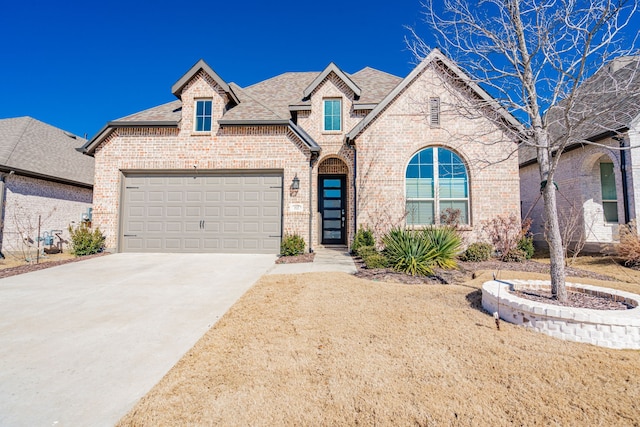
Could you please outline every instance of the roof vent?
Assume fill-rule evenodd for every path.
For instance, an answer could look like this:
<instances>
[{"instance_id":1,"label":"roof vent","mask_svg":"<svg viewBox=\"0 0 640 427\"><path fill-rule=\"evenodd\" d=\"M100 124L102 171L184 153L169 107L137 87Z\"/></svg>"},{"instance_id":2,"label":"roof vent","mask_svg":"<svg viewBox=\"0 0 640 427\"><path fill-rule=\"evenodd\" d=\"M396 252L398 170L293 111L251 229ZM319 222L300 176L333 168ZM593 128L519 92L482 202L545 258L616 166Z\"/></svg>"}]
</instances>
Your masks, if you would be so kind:
<instances>
[{"instance_id":1,"label":"roof vent","mask_svg":"<svg viewBox=\"0 0 640 427\"><path fill-rule=\"evenodd\" d=\"M65 131L63 131L64 134L69 137L75 139L77 139L77 136L69 132Z\"/></svg>"}]
</instances>

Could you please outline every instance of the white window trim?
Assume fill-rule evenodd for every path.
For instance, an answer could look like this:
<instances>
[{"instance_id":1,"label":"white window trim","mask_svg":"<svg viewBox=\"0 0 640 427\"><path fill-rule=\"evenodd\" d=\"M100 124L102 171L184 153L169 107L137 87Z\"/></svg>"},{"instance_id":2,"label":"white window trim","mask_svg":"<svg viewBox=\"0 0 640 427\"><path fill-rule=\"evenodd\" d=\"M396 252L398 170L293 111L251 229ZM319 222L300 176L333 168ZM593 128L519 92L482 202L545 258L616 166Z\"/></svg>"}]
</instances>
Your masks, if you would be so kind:
<instances>
[{"instance_id":1,"label":"white window trim","mask_svg":"<svg viewBox=\"0 0 640 427\"><path fill-rule=\"evenodd\" d=\"M467 192L468 196L465 198L441 198L439 192L439 167L438 149L441 148L449 151L459 156L457 153L449 148L441 146L426 146L414 153L409 159L410 162L413 157L426 149L432 148L433 152L434 169L433 186L433 193L434 197L430 198L410 198L406 196L407 182L407 169L410 163L405 164L404 176L405 210L407 202L412 201L432 201L434 207L433 218L434 222L431 224L408 224L408 215L405 221L409 227L422 227L437 226L441 225L440 216L440 201L462 201L467 203L467 222L459 224L462 227L471 227L471 199L470 192L469 171L467 165L463 162L465 169L467 180Z\"/></svg>"},{"instance_id":2,"label":"white window trim","mask_svg":"<svg viewBox=\"0 0 640 427\"><path fill-rule=\"evenodd\" d=\"M322 133L327 134L338 134L343 132L343 102L342 98L336 97L326 97L328 98L323 98L322 103L322 123L321 125L322 129ZM325 128L325 121L326 117L325 112L325 101L338 101L340 105L339 112L340 110L340 129L338 130L331 129L331 130Z\"/></svg>"},{"instance_id":3,"label":"white window trim","mask_svg":"<svg viewBox=\"0 0 640 427\"><path fill-rule=\"evenodd\" d=\"M600 161L598 164L599 179L600 183L600 187L602 206L602 211L603 219L605 224L610 224L614 225L620 224L620 212L618 211L619 205L617 196L618 192L615 167L614 163L610 161ZM601 165L603 164L611 164L614 180L614 188L616 192L616 199L605 199L602 190L602 172ZM617 221L609 221L606 216L604 207L605 203L615 203L617 216L618 217Z\"/></svg>"},{"instance_id":4,"label":"white window trim","mask_svg":"<svg viewBox=\"0 0 640 427\"><path fill-rule=\"evenodd\" d=\"M213 127L213 98L195 98L193 105L194 106L193 110L193 125L192 129L193 133L200 135L205 134L211 134ZM207 101L211 102L211 128L208 130L196 130L197 124L197 107L198 103L203 101Z\"/></svg>"}]
</instances>

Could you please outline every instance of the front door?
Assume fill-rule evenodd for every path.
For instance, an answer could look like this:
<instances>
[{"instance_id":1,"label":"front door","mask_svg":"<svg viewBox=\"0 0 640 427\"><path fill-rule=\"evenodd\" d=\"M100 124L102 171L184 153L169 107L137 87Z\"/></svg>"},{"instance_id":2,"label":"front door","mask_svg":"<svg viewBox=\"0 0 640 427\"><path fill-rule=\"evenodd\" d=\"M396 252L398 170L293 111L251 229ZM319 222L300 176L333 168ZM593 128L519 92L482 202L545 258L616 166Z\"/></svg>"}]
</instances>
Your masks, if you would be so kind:
<instances>
[{"instance_id":1,"label":"front door","mask_svg":"<svg viewBox=\"0 0 640 427\"><path fill-rule=\"evenodd\" d=\"M345 187L346 177L343 175L325 175L319 177L319 208L322 219L322 244L338 244L342 245L346 244L345 222L346 216L346 195Z\"/></svg>"}]
</instances>

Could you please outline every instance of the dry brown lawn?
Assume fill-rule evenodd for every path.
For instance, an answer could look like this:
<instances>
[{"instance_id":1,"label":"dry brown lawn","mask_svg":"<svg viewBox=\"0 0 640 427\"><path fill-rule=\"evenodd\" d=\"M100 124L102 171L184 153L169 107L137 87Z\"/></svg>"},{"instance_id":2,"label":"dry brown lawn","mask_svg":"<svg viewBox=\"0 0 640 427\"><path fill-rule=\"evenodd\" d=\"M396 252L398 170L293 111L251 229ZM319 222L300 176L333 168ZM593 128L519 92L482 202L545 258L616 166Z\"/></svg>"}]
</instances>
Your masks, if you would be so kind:
<instances>
[{"instance_id":1,"label":"dry brown lawn","mask_svg":"<svg viewBox=\"0 0 640 427\"><path fill-rule=\"evenodd\" d=\"M263 426L286 425L496 425L640 425L640 351L610 350L584 344L566 342L502 322L499 332L491 316L481 311L479 286L491 276L486 271L463 285L403 285L368 281L338 273L320 273L291 276L264 276L176 365L121 421L119 425L171 426L184 425L244 425ZM617 283L580 279L582 283L601 284L640 293L639 282ZM501 278L545 277L537 274L503 272Z\"/></svg>"}]
</instances>

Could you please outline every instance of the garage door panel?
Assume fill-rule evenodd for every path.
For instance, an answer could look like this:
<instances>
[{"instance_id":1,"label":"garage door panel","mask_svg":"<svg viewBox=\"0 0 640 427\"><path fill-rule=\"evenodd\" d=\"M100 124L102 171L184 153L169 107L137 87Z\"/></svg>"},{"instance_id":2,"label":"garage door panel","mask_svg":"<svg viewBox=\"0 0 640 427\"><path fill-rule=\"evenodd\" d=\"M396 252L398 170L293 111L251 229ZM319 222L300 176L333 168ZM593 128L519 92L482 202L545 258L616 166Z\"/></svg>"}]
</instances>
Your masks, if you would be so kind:
<instances>
[{"instance_id":1,"label":"garage door panel","mask_svg":"<svg viewBox=\"0 0 640 427\"><path fill-rule=\"evenodd\" d=\"M267 190L269 191L264 191L262 194L262 200L265 202L271 202L275 203L280 201L281 197L281 194L279 190L278 191L274 190Z\"/></svg>"},{"instance_id":2,"label":"garage door panel","mask_svg":"<svg viewBox=\"0 0 640 427\"><path fill-rule=\"evenodd\" d=\"M149 206L146 212L146 216L151 217L162 217L164 213L162 207L160 206Z\"/></svg>"},{"instance_id":3,"label":"garage door panel","mask_svg":"<svg viewBox=\"0 0 640 427\"><path fill-rule=\"evenodd\" d=\"M231 176L229 177L225 177L224 180L224 185L227 186L237 186L242 184L244 179L240 176Z\"/></svg>"},{"instance_id":4,"label":"garage door panel","mask_svg":"<svg viewBox=\"0 0 640 427\"><path fill-rule=\"evenodd\" d=\"M220 242L218 238L204 238L203 241L203 248L205 249L212 250L219 249L220 247Z\"/></svg>"},{"instance_id":5,"label":"garage door panel","mask_svg":"<svg viewBox=\"0 0 640 427\"><path fill-rule=\"evenodd\" d=\"M279 232L280 228L280 223L272 222L264 222L263 220L262 225L262 232L272 235Z\"/></svg>"},{"instance_id":6,"label":"garage door panel","mask_svg":"<svg viewBox=\"0 0 640 427\"><path fill-rule=\"evenodd\" d=\"M221 223L216 221L205 221L204 225L204 229L206 232L213 233L219 233L222 228Z\"/></svg>"},{"instance_id":7,"label":"garage door panel","mask_svg":"<svg viewBox=\"0 0 640 427\"><path fill-rule=\"evenodd\" d=\"M282 205L282 177L277 174L235 174L210 176L130 176L125 178L123 201L122 249L126 251L183 252L217 252L278 253L280 244Z\"/></svg>"},{"instance_id":8,"label":"garage door panel","mask_svg":"<svg viewBox=\"0 0 640 427\"><path fill-rule=\"evenodd\" d=\"M184 216L183 212L183 208L180 206L167 206L165 207L166 217L171 217L175 218Z\"/></svg>"},{"instance_id":9,"label":"garage door panel","mask_svg":"<svg viewBox=\"0 0 640 427\"><path fill-rule=\"evenodd\" d=\"M207 190L209 191L205 191L205 201L208 202L218 202L222 199L221 192L222 191L216 190Z\"/></svg>"},{"instance_id":10,"label":"garage door panel","mask_svg":"<svg viewBox=\"0 0 640 427\"><path fill-rule=\"evenodd\" d=\"M246 234L247 233L257 234L261 231L260 228L260 224L257 222L243 222L242 227L242 232Z\"/></svg>"},{"instance_id":11,"label":"garage door panel","mask_svg":"<svg viewBox=\"0 0 640 427\"><path fill-rule=\"evenodd\" d=\"M201 218L203 214L203 210L201 206L186 206L185 209L185 217L188 218Z\"/></svg>"},{"instance_id":12,"label":"garage door panel","mask_svg":"<svg viewBox=\"0 0 640 427\"><path fill-rule=\"evenodd\" d=\"M128 193L128 197L129 201L136 202L141 202L145 200L145 192L141 191L132 191Z\"/></svg>"},{"instance_id":13,"label":"garage door panel","mask_svg":"<svg viewBox=\"0 0 640 427\"><path fill-rule=\"evenodd\" d=\"M263 217L272 218L279 218L280 216L280 208L278 207L274 207L264 206L262 210L262 215Z\"/></svg>"},{"instance_id":14,"label":"garage door panel","mask_svg":"<svg viewBox=\"0 0 640 427\"><path fill-rule=\"evenodd\" d=\"M179 191L167 191L167 201L170 202L183 202L184 198L184 193Z\"/></svg>"},{"instance_id":15,"label":"garage door panel","mask_svg":"<svg viewBox=\"0 0 640 427\"><path fill-rule=\"evenodd\" d=\"M145 211L144 207L140 206L130 206L128 210L128 216L131 218L144 218L145 216Z\"/></svg>"},{"instance_id":16,"label":"garage door panel","mask_svg":"<svg viewBox=\"0 0 640 427\"><path fill-rule=\"evenodd\" d=\"M243 217L248 218L255 218L260 216L260 208L257 206L245 206L242 211L242 213Z\"/></svg>"},{"instance_id":17,"label":"garage door panel","mask_svg":"<svg viewBox=\"0 0 640 427\"><path fill-rule=\"evenodd\" d=\"M199 191L187 191L186 194L186 201L189 202L201 202L202 200L202 193Z\"/></svg>"},{"instance_id":18,"label":"garage door panel","mask_svg":"<svg viewBox=\"0 0 640 427\"><path fill-rule=\"evenodd\" d=\"M223 209L223 217L226 219L234 219L240 216L240 207L238 206L225 206Z\"/></svg>"},{"instance_id":19,"label":"garage door panel","mask_svg":"<svg viewBox=\"0 0 640 427\"><path fill-rule=\"evenodd\" d=\"M159 221L147 221L146 224L146 231L150 233L155 233L164 231L164 223ZM169 223L168 225L167 223L167 229L168 227Z\"/></svg>"},{"instance_id":20,"label":"garage door panel","mask_svg":"<svg viewBox=\"0 0 640 427\"><path fill-rule=\"evenodd\" d=\"M147 200L150 202L161 202L161 203L165 201L164 197L165 193L164 191L149 191L147 194Z\"/></svg>"},{"instance_id":21,"label":"garage door panel","mask_svg":"<svg viewBox=\"0 0 640 427\"><path fill-rule=\"evenodd\" d=\"M202 239L197 238L193 239L191 238L187 238L185 239L184 240L184 249L200 249L201 245L200 246L201 240Z\"/></svg>"},{"instance_id":22,"label":"garage door panel","mask_svg":"<svg viewBox=\"0 0 640 427\"><path fill-rule=\"evenodd\" d=\"M235 190L233 191L225 191L224 194L224 201L227 202L236 202L240 201L240 191Z\"/></svg>"}]
</instances>

